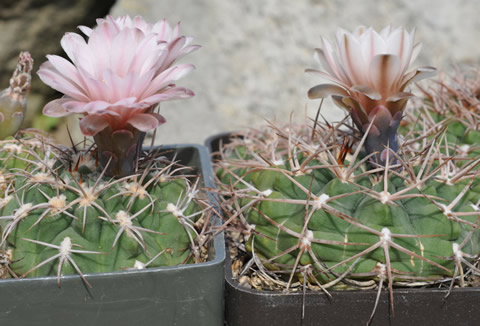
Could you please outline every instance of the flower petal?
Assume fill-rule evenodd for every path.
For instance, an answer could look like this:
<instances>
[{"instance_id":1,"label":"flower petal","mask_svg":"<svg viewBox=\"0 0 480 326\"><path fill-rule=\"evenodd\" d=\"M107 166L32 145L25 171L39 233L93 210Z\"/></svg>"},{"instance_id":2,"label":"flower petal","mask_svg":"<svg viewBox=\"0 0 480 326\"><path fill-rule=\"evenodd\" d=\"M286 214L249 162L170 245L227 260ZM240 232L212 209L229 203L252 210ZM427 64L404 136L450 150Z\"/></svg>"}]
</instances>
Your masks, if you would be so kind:
<instances>
[{"instance_id":1,"label":"flower petal","mask_svg":"<svg viewBox=\"0 0 480 326\"><path fill-rule=\"evenodd\" d=\"M156 115L149 113L139 113L141 114L136 114L129 118L127 122L129 124L135 128L141 131L146 132L154 129L160 125L161 124L165 122L165 119L160 115L156 114Z\"/></svg>"},{"instance_id":2,"label":"flower petal","mask_svg":"<svg viewBox=\"0 0 480 326\"><path fill-rule=\"evenodd\" d=\"M332 84L321 84L313 87L308 91L308 97L311 99L325 98L331 95L349 96L348 92L343 88L339 86Z\"/></svg>"},{"instance_id":3,"label":"flower petal","mask_svg":"<svg viewBox=\"0 0 480 326\"><path fill-rule=\"evenodd\" d=\"M400 92L390 96L390 97L385 100L388 102L396 102L400 100L407 99L415 97L415 95L409 92Z\"/></svg>"},{"instance_id":4,"label":"flower petal","mask_svg":"<svg viewBox=\"0 0 480 326\"><path fill-rule=\"evenodd\" d=\"M62 105L65 103L72 100L69 98L60 98L62 99L57 99L50 102L45 105L43 109L43 114L47 116L54 117L63 117L68 115L71 113Z\"/></svg>"},{"instance_id":5,"label":"flower petal","mask_svg":"<svg viewBox=\"0 0 480 326\"><path fill-rule=\"evenodd\" d=\"M87 95L82 88L81 88L71 80L67 78L60 72L48 61L42 64L37 72L37 74L43 82L51 87L64 94L76 99L84 101L88 101L89 99Z\"/></svg>"},{"instance_id":6,"label":"flower petal","mask_svg":"<svg viewBox=\"0 0 480 326\"><path fill-rule=\"evenodd\" d=\"M392 87L397 80L401 78L402 74L400 58L396 55L386 54L375 55L370 64L369 70L370 74L371 82L374 88L383 96L388 96L395 91Z\"/></svg>"},{"instance_id":7,"label":"flower petal","mask_svg":"<svg viewBox=\"0 0 480 326\"><path fill-rule=\"evenodd\" d=\"M182 65L177 65L170 68L166 70L161 73L155 78L154 78L150 84L140 97L142 98L150 96L155 93L164 88L173 82L181 78L191 72L195 67L191 64L180 64Z\"/></svg>"},{"instance_id":8,"label":"flower petal","mask_svg":"<svg viewBox=\"0 0 480 326\"><path fill-rule=\"evenodd\" d=\"M86 26L81 25L77 27L88 37L90 37L92 33L92 29Z\"/></svg>"},{"instance_id":9,"label":"flower petal","mask_svg":"<svg viewBox=\"0 0 480 326\"><path fill-rule=\"evenodd\" d=\"M402 90L409 84L416 81L435 76L437 72L436 68L427 66L423 67L418 68L410 74L405 75L403 79L400 82L400 89Z\"/></svg>"},{"instance_id":10,"label":"flower petal","mask_svg":"<svg viewBox=\"0 0 480 326\"><path fill-rule=\"evenodd\" d=\"M109 123L106 117L101 115L87 115L80 120L80 128L82 133L86 136L94 136L99 132L106 128L109 124Z\"/></svg>"},{"instance_id":11,"label":"flower petal","mask_svg":"<svg viewBox=\"0 0 480 326\"><path fill-rule=\"evenodd\" d=\"M120 77L124 77L127 73L134 60L136 53L136 43L133 37L132 29L123 29L120 33L116 35L112 42L111 54L110 59L110 63L109 67L114 71L116 75Z\"/></svg>"},{"instance_id":12,"label":"flower petal","mask_svg":"<svg viewBox=\"0 0 480 326\"><path fill-rule=\"evenodd\" d=\"M372 88L365 85L356 85L352 87L351 86L350 91L351 91L363 94L364 95L373 100L380 100L382 97L380 93L378 93L378 91Z\"/></svg>"},{"instance_id":13,"label":"flower petal","mask_svg":"<svg viewBox=\"0 0 480 326\"><path fill-rule=\"evenodd\" d=\"M361 84L366 84L369 82L366 78L366 63L364 60L360 44L356 38L351 34L347 32L340 35L339 52L340 55L341 65L345 70L352 85Z\"/></svg>"},{"instance_id":14,"label":"flower petal","mask_svg":"<svg viewBox=\"0 0 480 326\"><path fill-rule=\"evenodd\" d=\"M158 103L169 100L189 98L193 96L194 96L194 92L188 89L181 87L173 87L165 91L160 92L162 93L155 94L146 98L142 100L142 104L143 103L150 105L158 104Z\"/></svg>"}]
</instances>

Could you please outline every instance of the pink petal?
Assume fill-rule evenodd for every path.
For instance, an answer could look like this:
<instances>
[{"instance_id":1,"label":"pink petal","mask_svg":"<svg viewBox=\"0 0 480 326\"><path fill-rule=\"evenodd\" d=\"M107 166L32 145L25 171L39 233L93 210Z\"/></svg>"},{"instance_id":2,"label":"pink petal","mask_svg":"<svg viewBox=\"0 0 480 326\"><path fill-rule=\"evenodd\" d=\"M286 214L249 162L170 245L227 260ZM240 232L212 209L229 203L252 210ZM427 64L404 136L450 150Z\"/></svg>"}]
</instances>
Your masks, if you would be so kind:
<instances>
[{"instance_id":1,"label":"pink petal","mask_svg":"<svg viewBox=\"0 0 480 326\"><path fill-rule=\"evenodd\" d=\"M182 23L178 22L175 26L171 33L172 40L173 39L174 39L178 37L179 37L180 33L180 24Z\"/></svg>"},{"instance_id":2,"label":"pink petal","mask_svg":"<svg viewBox=\"0 0 480 326\"><path fill-rule=\"evenodd\" d=\"M373 100L380 100L382 97L380 93L376 90L365 85L357 85L350 88L350 91L356 92L364 95Z\"/></svg>"},{"instance_id":3,"label":"pink petal","mask_svg":"<svg viewBox=\"0 0 480 326\"><path fill-rule=\"evenodd\" d=\"M415 97L415 95L409 92L400 92L390 96L390 97L385 100L388 102L396 102L400 100L411 98Z\"/></svg>"},{"instance_id":4,"label":"pink petal","mask_svg":"<svg viewBox=\"0 0 480 326\"><path fill-rule=\"evenodd\" d=\"M86 113L93 115L101 113L110 107L111 105L110 103L103 101L92 101L90 102L85 104L84 108L83 106L83 111Z\"/></svg>"},{"instance_id":5,"label":"pink petal","mask_svg":"<svg viewBox=\"0 0 480 326\"><path fill-rule=\"evenodd\" d=\"M147 97L157 92L172 83L172 81L176 81L189 73L195 68L192 64L180 64L182 65L177 65L170 68L164 71L157 76L153 80L148 87L142 94L141 98Z\"/></svg>"},{"instance_id":6,"label":"pink petal","mask_svg":"<svg viewBox=\"0 0 480 326\"><path fill-rule=\"evenodd\" d=\"M165 120L159 120L159 117L151 114L145 113L139 113L141 114L136 114L129 118L127 122L129 124L135 128L141 131L146 132L154 129L160 125Z\"/></svg>"},{"instance_id":7,"label":"pink petal","mask_svg":"<svg viewBox=\"0 0 480 326\"><path fill-rule=\"evenodd\" d=\"M365 33L364 39L362 43L362 50L366 64L369 64L375 55L382 53L385 49L385 43L381 36L377 33L370 27Z\"/></svg>"},{"instance_id":8,"label":"pink petal","mask_svg":"<svg viewBox=\"0 0 480 326\"><path fill-rule=\"evenodd\" d=\"M159 22L158 22L153 26L152 31L158 34L159 41L160 40L169 40L172 30L170 26L166 20L164 19Z\"/></svg>"},{"instance_id":9,"label":"pink petal","mask_svg":"<svg viewBox=\"0 0 480 326\"><path fill-rule=\"evenodd\" d=\"M331 84L321 84L311 88L308 92L308 95L309 99L314 99L323 98L327 97L331 95L348 96L349 96L348 92L343 88L339 86Z\"/></svg>"},{"instance_id":10,"label":"pink petal","mask_svg":"<svg viewBox=\"0 0 480 326\"><path fill-rule=\"evenodd\" d=\"M62 98L60 99L54 100L46 104L43 109L43 114L47 116L54 117L63 117L68 115L71 113L62 105L65 103L71 101L71 99L67 98Z\"/></svg>"},{"instance_id":11,"label":"pink petal","mask_svg":"<svg viewBox=\"0 0 480 326\"><path fill-rule=\"evenodd\" d=\"M85 70L81 66L77 66L77 68L79 75L87 89L86 90L88 94L88 98L91 100L98 100L111 101L112 95L111 87L105 83L97 80L92 76Z\"/></svg>"},{"instance_id":12,"label":"pink petal","mask_svg":"<svg viewBox=\"0 0 480 326\"><path fill-rule=\"evenodd\" d=\"M149 86L151 84L155 74L155 71L150 70L139 76L137 74L136 78L135 83L132 90L131 96L135 96L138 98L142 97L141 96Z\"/></svg>"},{"instance_id":13,"label":"pink petal","mask_svg":"<svg viewBox=\"0 0 480 326\"><path fill-rule=\"evenodd\" d=\"M104 71L103 78L104 84L108 86L107 94L108 94L107 98L108 102L112 103L125 98L134 97L131 95L135 95L133 91L136 81L136 74L133 72L128 73L127 75L122 78L117 75L109 69Z\"/></svg>"},{"instance_id":14,"label":"pink petal","mask_svg":"<svg viewBox=\"0 0 480 326\"><path fill-rule=\"evenodd\" d=\"M345 84L349 84L351 85L349 80L348 78L342 69L338 65L338 57L337 59L335 55L334 57L334 52L332 47L328 41L324 38L322 36L321 41L322 41L323 53L316 53L319 55L323 54L324 57L329 66L334 73L334 76L339 79L343 81ZM321 56L318 59L323 60Z\"/></svg>"},{"instance_id":15,"label":"pink petal","mask_svg":"<svg viewBox=\"0 0 480 326\"><path fill-rule=\"evenodd\" d=\"M81 66L88 72L93 75L94 69L93 65L95 57L88 46L83 37L75 33L67 33L61 38L61 43L62 47L68 56L71 60L77 67Z\"/></svg>"},{"instance_id":16,"label":"pink petal","mask_svg":"<svg viewBox=\"0 0 480 326\"><path fill-rule=\"evenodd\" d=\"M398 92L399 91L391 88L397 80L402 77L401 63L399 57L395 55L382 54L380 55L376 55L372 60L369 67L371 82L374 88L383 96Z\"/></svg>"},{"instance_id":17,"label":"pink petal","mask_svg":"<svg viewBox=\"0 0 480 326\"><path fill-rule=\"evenodd\" d=\"M348 75L348 79L351 81L351 85L362 84L367 84L367 81L365 77L367 68L365 61L364 61L360 44L350 33L344 33L342 41L341 46L339 46L340 53L340 57L342 64Z\"/></svg>"},{"instance_id":18,"label":"pink petal","mask_svg":"<svg viewBox=\"0 0 480 326\"><path fill-rule=\"evenodd\" d=\"M163 61L167 54L167 50L165 45L159 46L157 43L155 34L149 34L142 39L139 43L136 50L136 55L132 63L131 67L131 71L134 71L140 74L142 74L152 69L158 61L164 62Z\"/></svg>"},{"instance_id":19,"label":"pink petal","mask_svg":"<svg viewBox=\"0 0 480 326\"><path fill-rule=\"evenodd\" d=\"M132 30L130 29L123 29L113 40L111 50L110 65L109 65L114 73L120 77L124 77L127 73L135 57L136 51L136 43L133 37Z\"/></svg>"},{"instance_id":20,"label":"pink petal","mask_svg":"<svg viewBox=\"0 0 480 326\"><path fill-rule=\"evenodd\" d=\"M413 37L410 37L410 34L404 29L399 28L393 31L389 38L387 42L387 52L396 55L400 58L401 62L402 71L405 72L409 65L412 50L413 42Z\"/></svg>"},{"instance_id":21,"label":"pink petal","mask_svg":"<svg viewBox=\"0 0 480 326\"><path fill-rule=\"evenodd\" d=\"M409 64L411 65L416 59L418 56L422 47L422 44L420 43L418 43L413 46L413 47Z\"/></svg>"},{"instance_id":22,"label":"pink petal","mask_svg":"<svg viewBox=\"0 0 480 326\"><path fill-rule=\"evenodd\" d=\"M137 99L135 98L137 97L129 97L127 98L123 98L112 104L112 106L129 106L134 105Z\"/></svg>"},{"instance_id":23,"label":"pink petal","mask_svg":"<svg viewBox=\"0 0 480 326\"><path fill-rule=\"evenodd\" d=\"M166 69L172 65L180 56L181 53L180 53L185 44L186 40L187 39L183 36L176 39L169 43L168 48L168 54L165 60L160 69L162 69L160 70Z\"/></svg>"},{"instance_id":24,"label":"pink petal","mask_svg":"<svg viewBox=\"0 0 480 326\"><path fill-rule=\"evenodd\" d=\"M80 78L76 68L72 63L65 59L59 56L55 55L47 55L48 60L57 71L59 73L70 80L72 84L82 91L82 93L86 93L83 87L82 82Z\"/></svg>"},{"instance_id":25,"label":"pink petal","mask_svg":"<svg viewBox=\"0 0 480 326\"><path fill-rule=\"evenodd\" d=\"M140 102L151 105L157 104L164 101L178 99L183 99L192 97L195 95L194 92L188 89L181 87L173 87L169 89L158 94L155 94L144 99Z\"/></svg>"},{"instance_id":26,"label":"pink petal","mask_svg":"<svg viewBox=\"0 0 480 326\"><path fill-rule=\"evenodd\" d=\"M83 109L86 103L85 102L77 101L72 101L74 100L66 102L63 105L63 107L71 113L83 113L86 111Z\"/></svg>"},{"instance_id":27,"label":"pink petal","mask_svg":"<svg viewBox=\"0 0 480 326\"><path fill-rule=\"evenodd\" d=\"M99 132L106 128L109 124L108 120L104 116L98 115L87 115L80 120L80 128L82 132L85 136L94 136Z\"/></svg>"},{"instance_id":28,"label":"pink petal","mask_svg":"<svg viewBox=\"0 0 480 326\"><path fill-rule=\"evenodd\" d=\"M391 24L387 26L380 31L380 36L381 34L382 38L386 39L387 38L392 34L393 30L393 26Z\"/></svg>"},{"instance_id":29,"label":"pink petal","mask_svg":"<svg viewBox=\"0 0 480 326\"><path fill-rule=\"evenodd\" d=\"M331 81L332 82L342 85L344 85L344 83L340 80L334 77L334 76L322 71L315 69L306 69L305 72L311 75L320 76L320 77ZM346 84L345 86L347 86Z\"/></svg>"},{"instance_id":30,"label":"pink petal","mask_svg":"<svg viewBox=\"0 0 480 326\"><path fill-rule=\"evenodd\" d=\"M86 26L81 25L77 27L88 37L90 37L92 33L92 29Z\"/></svg>"},{"instance_id":31,"label":"pink petal","mask_svg":"<svg viewBox=\"0 0 480 326\"><path fill-rule=\"evenodd\" d=\"M110 56L112 40L113 37L111 29L107 28L108 24L101 24L96 27L95 32L91 36L88 41L88 45L92 50L95 54L95 59L94 66L96 71L97 77L100 75L103 70L110 66Z\"/></svg>"},{"instance_id":32,"label":"pink petal","mask_svg":"<svg viewBox=\"0 0 480 326\"><path fill-rule=\"evenodd\" d=\"M88 97L81 88L71 80L67 78L60 72L48 61L42 64L39 69L37 73L41 80L46 84L64 94L76 99L83 101L87 101L90 99Z\"/></svg>"},{"instance_id":33,"label":"pink petal","mask_svg":"<svg viewBox=\"0 0 480 326\"><path fill-rule=\"evenodd\" d=\"M421 67L404 76L400 82L400 90L402 90L409 84L416 81L435 76L437 72L436 68L427 66L423 67Z\"/></svg>"},{"instance_id":34,"label":"pink petal","mask_svg":"<svg viewBox=\"0 0 480 326\"><path fill-rule=\"evenodd\" d=\"M337 70L333 61L328 60L324 50L317 48L315 49L314 50L314 59L321 64L321 65L327 72L329 74L334 78L338 78L336 72Z\"/></svg>"}]
</instances>

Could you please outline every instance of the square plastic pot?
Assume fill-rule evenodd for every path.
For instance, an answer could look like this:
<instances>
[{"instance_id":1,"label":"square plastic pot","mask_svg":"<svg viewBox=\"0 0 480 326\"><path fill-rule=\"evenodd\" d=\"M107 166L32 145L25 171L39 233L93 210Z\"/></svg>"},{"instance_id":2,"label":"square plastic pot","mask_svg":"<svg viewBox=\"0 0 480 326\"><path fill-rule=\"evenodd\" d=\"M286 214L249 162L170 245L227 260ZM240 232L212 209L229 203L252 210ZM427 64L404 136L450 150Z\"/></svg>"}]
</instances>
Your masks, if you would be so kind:
<instances>
[{"instance_id":1,"label":"square plastic pot","mask_svg":"<svg viewBox=\"0 0 480 326\"><path fill-rule=\"evenodd\" d=\"M253 326L276 325L302 326L311 325L365 325L369 319L374 307L378 291L373 290L355 291L330 291L331 298L324 293L311 291L286 293L279 291L262 291L245 287L239 284L232 276L231 259L227 256L225 267L225 320L227 326L237 326L244 325ZM388 292L383 289L371 325L391 325L395 326L414 325L431 326L448 325L476 325L480 323L480 287L454 289L446 300L447 289L417 288L394 288L394 311L392 311ZM209 138L205 143L211 153L217 152L222 144L227 144L232 134L224 133Z\"/></svg>"},{"instance_id":2,"label":"square plastic pot","mask_svg":"<svg viewBox=\"0 0 480 326\"><path fill-rule=\"evenodd\" d=\"M223 325L224 270L225 250L223 234L218 234L208 246L210 260L204 263L130 271L89 274L84 275L93 287L87 289L77 274L62 277L60 289L57 285L57 277L49 277L0 280L0 325L127 325L191 325L218 326ZM182 164L194 167L197 173L201 173L205 187L213 187L213 177L209 155L205 147L200 145L174 145L161 147L169 157L175 156Z\"/></svg>"},{"instance_id":3,"label":"square plastic pot","mask_svg":"<svg viewBox=\"0 0 480 326\"><path fill-rule=\"evenodd\" d=\"M366 325L374 308L377 292L372 290L358 291L330 291L332 298L328 297L325 293L308 291L304 293L285 293L278 291L261 291L244 287L232 278L231 261L227 258L225 268L226 285L225 296L225 320L227 326L237 326L244 325L253 326L276 325L302 326L311 325ZM434 326L445 325L465 326L478 325L480 318L480 288L464 288L454 289L446 300L447 289L416 289L394 288L394 312L391 311L388 291L383 289L371 326L385 325L400 326L411 325Z\"/></svg>"}]
</instances>

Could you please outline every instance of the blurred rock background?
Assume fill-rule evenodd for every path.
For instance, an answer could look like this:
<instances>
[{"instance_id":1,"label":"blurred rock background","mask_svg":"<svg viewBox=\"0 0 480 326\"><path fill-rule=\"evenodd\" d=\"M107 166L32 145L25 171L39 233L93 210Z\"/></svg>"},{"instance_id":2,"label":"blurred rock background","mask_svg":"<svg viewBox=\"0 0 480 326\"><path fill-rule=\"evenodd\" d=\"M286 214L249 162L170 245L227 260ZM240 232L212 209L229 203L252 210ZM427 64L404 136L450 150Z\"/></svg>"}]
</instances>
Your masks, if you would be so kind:
<instances>
[{"instance_id":1,"label":"blurred rock background","mask_svg":"<svg viewBox=\"0 0 480 326\"><path fill-rule=\"evenodd\" d=\"M46 54L59 54L65 56L60 44L60 39L66 32L75 31L78 25L94 26L96 17L101 17L107 14L116 0L77 0L73 1L67 0L0 0L0 90L6 88L17 63L19 51L30 51L34 60L34 67L33 72L37 71L40 64L44 62ZM58 132L57 137L63 141L67 140L65 125L68 121L61 121L43 116L40 113L45 103L52 99L60 97L61 95L42 83L34 72L32 78L32 88L28 98L26 119L24 123L25 127L33 126L44 129L55 128ZM73 132L78 134L78 129L73 121L69 121Z\"/></svg>"},{"instance_id":2,"label":"blurred rock background","mask_svg":"<svg viewBox=\"0 0 480 326\"><path fill-rule=\"evenodd\" d=\"M321 81L304 73L304 68L317 66L312 57L314 48L319 46L322 35L333 41L336 28L341 27L351 30L360 25L372 26L378 30L389 24L411 28L416 27L416 40L423 43L423 49L416 65L432 65L442 70L452 70L452 64L476 64L480 62L480 46L477 41L480 31L480 21L478 17L480 2L476 0L409 0L389 1L363 0L241 0L121 0L115 1L71 0L0 0L0 82L6 87L18 53L22 49L31 51L36 61L35 71L44 60L45 53L62 53L59 41L64 32L76 30L77 25L93 26L95 17L103 16L108 10L113 15L142 15L146 20L157 21L165 17L172 25L181 20L183 35L194 36L196 44L202 45L201 49L185 57L182 62L195 64L197 69L178 83L192 89L197 95L192 99L162 103L161 110L168 122L157 130L158 143L202 143L205 138L215 133L264 124L264 119L287 120L292 111L296 120L304 119L306 111L312 117L320 102L307 100L306 90ZM34 77L35 83L30 97L29 110L39 110L53 94ZM329 119L338 120L344 113L336 110L327 102L321 112ZM66 128L62 125L57 127L60 132Z\"/></svg>"}]
</instances>

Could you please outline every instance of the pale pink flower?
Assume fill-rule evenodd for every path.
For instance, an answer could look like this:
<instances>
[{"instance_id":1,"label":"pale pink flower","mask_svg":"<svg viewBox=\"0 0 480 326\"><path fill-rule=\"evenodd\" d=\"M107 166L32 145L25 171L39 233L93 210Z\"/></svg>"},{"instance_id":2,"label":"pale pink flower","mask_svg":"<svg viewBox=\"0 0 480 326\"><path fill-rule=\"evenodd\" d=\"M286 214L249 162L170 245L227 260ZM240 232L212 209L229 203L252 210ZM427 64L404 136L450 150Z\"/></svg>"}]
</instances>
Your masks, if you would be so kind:
<instances>
[{"instance_id":1,"label":"pale pink flower","mask_svg":"<svg viewBox=\"0 0 480 326\"><path fill-rule=\"evenodd\" d=\"M313 99L326 97L331 95L336 104L350 111L354 123L361 132L365 132L373 120L370 133L366 143L367 152L381 152L385 155L384 147L388 146L396 152L397 148L396 132L408 99L414 95L407 91L407 86L411 83L435 74L435 68L429 67L423 67L408 71L421 49L421 44L414 44L414 31L408 32L403 28L386 27L379 34L372 28L360 26L351 33L342 29L338 29L336 37L336 50L325 38L321 39L322 48L315 49L315 59L323 66L324 70L306 69L311 73L330 80L334 84L321 84L311 88L308 93L309 98Z\"/></svg>"},{"instance_id":2,"label":"pale pink flower","mask_svg":"<svg viewBox=\"0 0 480 326\"><path fill-rule=\"evenodd\" d=\"M131 18L127 16L115 18L108 16L104 19L97 19L97 26L93 29L83 26L79 27L88 40L76 33L68 33L61 39L61 44L71 62L59 56L47 55L48 60L40 67L38 74L42 81L66 96L48 103L43 110L46 116L60 117L75 113L79 113L84 115L80 122L81 131L86 135L94 136L108 126L113 131L134 129L145 132L155 128L165 121L161 115L153 112L153 107L163 101L190 97L195 94L189 89L176 86L175 82L193 70L194 66L190 64L173 65L177 59L199 48L197 45L191 45L192 38L180 35L179 23L173 28L164 20L154 24L147 23L140 17Z\"/></svg>"}]
</instances>

